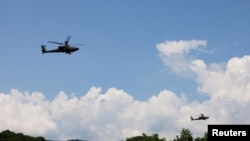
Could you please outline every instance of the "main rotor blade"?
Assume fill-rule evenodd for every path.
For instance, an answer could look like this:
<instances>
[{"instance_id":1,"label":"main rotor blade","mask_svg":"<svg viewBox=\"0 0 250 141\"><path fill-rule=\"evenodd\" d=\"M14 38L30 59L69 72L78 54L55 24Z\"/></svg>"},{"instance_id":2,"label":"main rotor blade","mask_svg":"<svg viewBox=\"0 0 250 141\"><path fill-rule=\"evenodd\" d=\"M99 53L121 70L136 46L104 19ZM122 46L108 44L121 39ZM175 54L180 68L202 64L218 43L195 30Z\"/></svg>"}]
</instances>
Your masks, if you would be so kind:
<instances>
[{"instance_id":1,"label":"main rotor blade","mask_svg":"<svg viewBox=\"0 0 250 141\"><path fill-rule=\"evenodd\" d=\"M52 41L48 41L48 43L52 43L62 45L65 43L56 42Z\"/></svg>"},{"instance_id":2,"label":"main rotor blade","mask_svg":"<svg viewBox=\"0 0 250 141\"><path fill-rule=\"evenodd\" d=\"M66 40L66 42L70 42L69 41L71 38L71 36L68 36Z\"/></svg>"},{"instance_id":3,"label":"main rotor blade","mask_svg":"<svg viewBox=\"0 0 250 141\"><path fill-rule=\"evenodd\" d=\"M84 46L84 44L69 44L72 45Z\"/></svg>"}]
</instances>

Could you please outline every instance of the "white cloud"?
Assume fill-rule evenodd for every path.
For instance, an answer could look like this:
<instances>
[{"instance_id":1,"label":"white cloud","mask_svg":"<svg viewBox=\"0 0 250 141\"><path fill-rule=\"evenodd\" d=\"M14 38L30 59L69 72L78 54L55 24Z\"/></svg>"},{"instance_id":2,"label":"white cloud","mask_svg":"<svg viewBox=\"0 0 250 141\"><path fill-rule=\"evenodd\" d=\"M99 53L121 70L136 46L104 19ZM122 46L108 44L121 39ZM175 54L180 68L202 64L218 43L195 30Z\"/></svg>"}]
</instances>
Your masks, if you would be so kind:
<instances>
[{"instance_id":1,"label":"white cloud","mask_svg":"<svg viewBox=\"0 0 250 141\"><path fill-rule=\"evenodd\" d=\"M63 92L60 92L54 100L49 101L44 98L43 94L36 92L31 93L25 92L21 92L15 89L11 90L10 94L0 94L1 107L0 111L4 116L0 116L1 125L0 130L8 129L34 135L44 136L48 139L62 139L79 138L93 140L117 140L124 139L131 136L140 135L144 132L147 133L153 133L157 132L166 134L165 131L178 133L179 129L173 129L178 121L172 122L172 119L178 118L178 113L176 113L176 109L178 109L188 102L185 97L177 97L173 92L166 90L162 91L157 95L152 97L147 101L138 101L122 90L118 90L114 88L110 88L106 93L102 94L100 88L92 87L87 94L79 98L75 97L70 97ZM189 122L189 118L185 119Z\"/></svg>"},{"instance_id":2,"label":"white cloud","mask_svg":"<svg viewBox=\"0 0 250 141\"><path fill-rule=\"evenodd\" d=\"M211 116L209 123L226 124L247 124L250 120L246 117L249 117L247 110L250 105L250 62L250 55L243 56L242 58L235 57L231 59L226 63L216 63L206 64L204 60L199 59L195 58L191 58L189 52L192 49L199 49L198 47L202 46L206 46L206 41L197 41L196 43L189 46L188 45L191 41L168 41L165 43L161 43L156 46L159 52L161 57L168 68L177 74L184 75L192 73L196 75L197 87L198 92L206 94L211 98L203 103L192 102L187 104L181 108L183 113L189 112L190 113L205 112ZM194 130L198 132L200 128L196 127Z\"/></svg>"},{"instance_id":3,"label":"white cloud","mask_svg":"<svg viewBox=\"0 0 250 141\"><path fill-rule=\"evenodd\" d=\"M233 58L224 64L218 63L206 64L205 61L198 59L189 59L188 56L181 58L189 63L184 63L188 70L196 75L197 87L198 91L208 95L209 99L202 102L198 101L189 101L185 95L179 96L173 92L168 90L163 90L145 101L140 101L136 100L130 95L124 91L112 87L103 93L101 88L92 87L87 93L80 97L70 96L62 91L52 100L47 100L43 94L39 92L21 92L13 88L9 94L0 93L0 130L4 130L8 129L33 135L45 136L48 139L64 139L77 138L86 139L94 141L106 140L115 141L124 139L128 137L139 135L143 133L149 134L153 133L157 133L162 137L169 139L173 138L180 132L182 128L188 128L196 136L203 136L203 133L207 131L207 124L247 124L250 122L248 108L250 105L250 56L245 55L241 58ZM204 121L190 121L190 115L203 113L211 117ZM195 42L186 50L181 47L176 51L167 51L170 52L180 52L185 54L190 49L197 49L197 45L204 45L204 42Z\"/></svg>"},{"instance_id":4,"label":"white cloud","mask_svg":"<svg viewBox=\"0 0 250 141\"><path fill-rule=\"evenodd\" d=\"M168 41L167 39L167 41L156 45L156 46L160 53L162 53L162 55L167 56L171 55L172 54L182 54L189 53L191 49L196 49L201 46L206 46L207 44L207 42L203 40L188 40L172 41Z\"/></svg>"},{"instance_id":5,"label":"white cloud","mask_svg":"<svg viewBox=\"0 0 250 141\"><path fill-rule=\"evenodd\" d=\"M28 92L22 93L15 89L12 89L10 93L11 94L0 94L0 110L1 114L0 118L1 130L10 129L21 132L28 133L36 135L44 134L51 135L51 130L56 136L57 134L57 126L53 121L51 116L48 112L49 110L49 102L44 99L43 94L36 92L34 92L31 94L26 93Z\"/></svg>"},{"instance_id":6,"label":"white cloud","mask_svg":"<svg viewBox=\"0 0 250 141\"><path fill-rule=\"evenodd\" d=\"M190 72L190 65L193 60L189 55L190 51L199 49L201 47L205 47L207 44L208 43L204 40L182 40L178 41L167 41L156 45L156 47L159 52L159 56L161 57L165 64L167 66L174 72L179 75L186 76L190 76L192 72L191 70Z\"/></svg>"}]
</instances>

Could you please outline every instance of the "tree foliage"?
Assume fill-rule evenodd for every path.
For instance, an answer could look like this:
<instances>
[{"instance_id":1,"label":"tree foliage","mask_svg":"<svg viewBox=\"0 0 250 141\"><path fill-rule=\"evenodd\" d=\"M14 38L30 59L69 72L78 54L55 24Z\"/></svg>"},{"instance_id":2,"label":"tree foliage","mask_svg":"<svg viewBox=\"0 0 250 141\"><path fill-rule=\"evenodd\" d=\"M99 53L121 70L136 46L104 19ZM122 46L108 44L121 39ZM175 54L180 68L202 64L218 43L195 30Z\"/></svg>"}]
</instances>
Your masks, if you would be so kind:
<instances>
[{"instance_id":1,"label":"tree foliage","mask_svg":"<svg viewBox=\"0 0 250 141\"><path fill-rule=\"evenodd\" d=\"M34 137L27 135L22 134L24 133L16 133L9 130L5 130L0 133L0 141L45 141L47 140L43 137ZM171 141L207 141L208 134L209 133L205 132L203 137L201 137L193 138L192 134L190 130L186 129L183 128L180 133L180 134L175 136L177 137ZM144 133L140 136L138 136L127 138L126 141L167 141L166 138L159 138L159 135L156 133L151 135L147 135ZM74 140L67 140L70 141L84 141L82 140L76 139Z\"/></svg>"},{"instance_id":2,"label":"tree foliage","mask_svg":"<svg viewBox=\"0 0 250 141\"><path fill-rule=\"evenodd\" d=\"M183 128L179 136L178 134L176 137L177 138L172 141L193 141L192 133L187 129L185 129Z\"/></svg>"},{"instance_id":3,"label":"tree foliage","mask_svg":"<svg viewBox=\"0 0 250 141\"><path fill-rule=\"evenodd\" d=\"M208 133L206 131L204 134L204 137L199 137L195 138L195 140L193 141L207 141L208 139L207 140L208 136Z\"/></svg>"},{"instance_id":4,"label":"tree foliage","mask_svg":"<svg viewBox=\"0 0 250 141\"><path fill-rule=\"evenodd\" d=\"M2 131L0 134L0 141L46 141L45 138L41 137L34 137L27 135L22 134L24 133L16 133L9 130L4 130L6 131Z\"/></svg>"},{"instance_id":5,"label":"tree foliage","mask_svg":"<svg viewBox=\"0 0 250 141\"><path fill-rule=\"evenodd\" d=\"M185 129L183 128L180 133L180 134L175 137L176 138L171 141L207 141L207 136L208 136L207 132L205 132L204 137L200 137L194 138L192 135L191 131L187 129ZM142 136L138 136L127 138L126 141L167 141L166 138L164 138L160 139L158 134L153 134L150 136L149 136L144 133L143 132Z\"/></svg>"},{"instance_id":6,"label":"tree foliage","mask_svg":"<svg viewBox=\"0 0 250 141\"><path fill-rule=\"evenodd\" d=\"M164 138L160 139L158 134L153 134L150 136L149 136L144 133L143 132L142 136L137 136L125 139L127 140L125 141L166 141L166 139Z\"/></svg>"}]
</instances>

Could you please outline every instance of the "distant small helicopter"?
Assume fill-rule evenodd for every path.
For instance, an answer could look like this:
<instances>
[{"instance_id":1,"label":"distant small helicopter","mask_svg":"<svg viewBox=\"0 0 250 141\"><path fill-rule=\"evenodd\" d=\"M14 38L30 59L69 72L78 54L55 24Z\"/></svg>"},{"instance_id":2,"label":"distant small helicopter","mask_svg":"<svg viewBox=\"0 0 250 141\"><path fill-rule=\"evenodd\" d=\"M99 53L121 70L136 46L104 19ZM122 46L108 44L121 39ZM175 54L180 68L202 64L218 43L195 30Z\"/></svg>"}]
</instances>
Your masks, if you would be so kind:
<instances>
[{"instance_id":1,"label":"distant small helicopter","mask_svg":"<svg viewBox=\"0 0 250 141\"><path fill-rule=\"evenodd\" d=\"M191 121L196 120L205 120L209 118L208 116L204 116L204 114L200 114L199 117L195 118L194 119L191 115L190 119L191 117Z\"/></svg>"},{"instance_id":2,"label":"distant small helicopter","mask_svg":"<svg viewBox=\"0 0 250 141\"><path fill-rule=\"evenodd\" d=\"M57 49L49 50L46 49L45 45L41 45L42 50L41 50L43 54L46 53L62 53L71 54L71 53L79 50L79 48L77 47L72 46L68 44L69 41L71 37L69 35L64 43L63 43L51 41L48 41L48 43L52 43L61 45L60 47L59 45ZM82 44L72 44L75 45L84 45Z\"/></svg>"}]
</instances>

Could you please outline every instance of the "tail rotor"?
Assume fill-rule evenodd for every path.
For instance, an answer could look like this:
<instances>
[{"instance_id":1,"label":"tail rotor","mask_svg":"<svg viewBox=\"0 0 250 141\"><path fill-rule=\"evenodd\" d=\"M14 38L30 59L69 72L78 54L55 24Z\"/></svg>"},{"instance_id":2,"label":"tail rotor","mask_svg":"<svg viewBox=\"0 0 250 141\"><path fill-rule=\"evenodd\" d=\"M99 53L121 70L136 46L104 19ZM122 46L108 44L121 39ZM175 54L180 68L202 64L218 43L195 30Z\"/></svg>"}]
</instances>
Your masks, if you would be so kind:
<instances>
[{"instance_id":1,"label":"tail rotor","mask_svg":"<svg viewBox=\"0 0 250 141\"><path fill-rule=\"evenodd\" d=\"M41 45L42 50L41 50L43 54L46 53L47 49L46 51L45 45Z\"/></svg>"},{"instance_id":2,"label":"tail rotor","mask_svg":"<svg viewBox=\"0 0 250 141\"><path fill-rule=\"evenodd\" d=\"M192 122L193 118L191 115L191 118L190 116Z\"/></svg>"}]
</instances>

